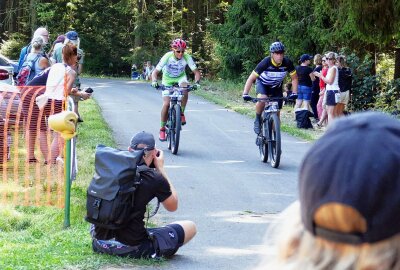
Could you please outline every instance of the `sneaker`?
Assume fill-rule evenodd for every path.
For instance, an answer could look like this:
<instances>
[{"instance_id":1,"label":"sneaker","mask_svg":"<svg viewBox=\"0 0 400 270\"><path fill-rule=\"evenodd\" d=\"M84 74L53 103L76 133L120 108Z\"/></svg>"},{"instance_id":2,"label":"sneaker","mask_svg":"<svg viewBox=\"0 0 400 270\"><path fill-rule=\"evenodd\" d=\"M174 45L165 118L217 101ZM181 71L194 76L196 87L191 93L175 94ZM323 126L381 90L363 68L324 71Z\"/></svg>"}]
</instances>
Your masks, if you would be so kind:
<instances>
[{"instance_id":1,"label":"sneaker","mask_svg":"<svg viewBox=\"0 0 400 270\"><path fill-rule=\"evenodd\" d=\"M182 113L181 114L181 125L185 125L186 123L185 115Z\"/></svg>"},{"instance_id":2,"label":"sneaker","mask_svg":"<svg viewBox=\"0 0 400 270\"><path fill-rule=\"evenodd\" d=\"M166 131L165 127L161 128L160 129L159 136L159 140L162 141L166 141Z\"/></svg>"},{"instance_id":3,"label":"sneaker","mask_svg":"<svg viewBox=\"0 0 400 270\"><path fill-rule=\"evenodd\" d=\"M261 132L261 126L260 119L256 117L255 121L254 122L254 131L256 134L260 134Z\"/></svg>"}]
</instances>

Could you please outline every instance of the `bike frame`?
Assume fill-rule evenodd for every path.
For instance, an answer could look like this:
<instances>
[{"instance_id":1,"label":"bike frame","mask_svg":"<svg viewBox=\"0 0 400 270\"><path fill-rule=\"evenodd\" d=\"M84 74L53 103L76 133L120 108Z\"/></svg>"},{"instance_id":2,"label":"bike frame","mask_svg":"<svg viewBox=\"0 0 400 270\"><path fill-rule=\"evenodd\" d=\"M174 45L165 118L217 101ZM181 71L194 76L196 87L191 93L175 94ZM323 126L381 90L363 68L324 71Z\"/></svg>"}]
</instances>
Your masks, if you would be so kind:
<instances>
[{"instance_id":1,"label":"bike frame","mask_svg":"<svg viewBox=\"0 0 400 270\"><path fill-rule=\"evenodd\" d=\"M253 98L252 101L255 102L259 101L266 102L262 117L262 125L263 129L260 134L257 135L257 144L259 147L261 160L264 162L268 162L268 157L270 158L271 166L275 168L279 166L281 151L280 127L279 112L280 111L278 101L283 98ZM276 130L270 126L273 124Z\"/></svg>"},{"instance_id":2,"label":"bike frame","mask_svg":"<svg viewBox=\"0 0 400 270\"><path fill-rule=\"evenodd\" d=\"M170 97L170 103L168 111L168 118L167 122L166 129L168 144L168 148L171 149L173 154L176 154L178 150L179 144L181 125L181 121L180 117L181 113L181 101L184 95L184 91L188 91L193 90L192 86L183 87L175 86L163 86L160 88L164 91L169 91L168 95L163 93L163 97ZM175 121L172 120L175 119Z\"/></svg>"}]
</instances>

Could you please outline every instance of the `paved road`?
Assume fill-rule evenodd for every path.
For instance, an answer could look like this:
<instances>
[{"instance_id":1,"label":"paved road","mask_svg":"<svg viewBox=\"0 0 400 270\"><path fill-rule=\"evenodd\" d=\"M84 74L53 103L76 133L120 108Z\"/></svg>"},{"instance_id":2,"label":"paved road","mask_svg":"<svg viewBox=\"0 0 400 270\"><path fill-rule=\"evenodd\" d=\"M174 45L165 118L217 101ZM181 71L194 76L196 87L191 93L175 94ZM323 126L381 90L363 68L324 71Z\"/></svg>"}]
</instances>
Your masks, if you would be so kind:
<instances>
[{"instance_id":1,"label":"paved road","mask_svg":"<svg viewBox=\"0 0 400 270\"><path fill-rule=\"evenodd\" d=\"M162 211L157 215L156 222L162 224L185 219L193 220L198 225L198 234L189 244L180 249L175 257L158 268L164 269L251 269L260 260L261 246L266 229L276 213L280 211L297 198L297 169L304 154L310 145L283 133L283 152L280 169L274 169L259 161L254 135L252 131L252 119L213 104L191 94L186 113L188 123L183 129L179 151L177 157L168 151L166 142L158 142L157 146L165 151L167 171L178 192L179 198L179 210L173 213ZM134 81L127 81L92 79L85 79L84 84L95 89L95 98L101 107L104 118L112 128L116 140L120 148L126 148L132 135L142 130L150 131L157 136L160 120L161 94L147 84Z\"/></svg>"}]
</instances>

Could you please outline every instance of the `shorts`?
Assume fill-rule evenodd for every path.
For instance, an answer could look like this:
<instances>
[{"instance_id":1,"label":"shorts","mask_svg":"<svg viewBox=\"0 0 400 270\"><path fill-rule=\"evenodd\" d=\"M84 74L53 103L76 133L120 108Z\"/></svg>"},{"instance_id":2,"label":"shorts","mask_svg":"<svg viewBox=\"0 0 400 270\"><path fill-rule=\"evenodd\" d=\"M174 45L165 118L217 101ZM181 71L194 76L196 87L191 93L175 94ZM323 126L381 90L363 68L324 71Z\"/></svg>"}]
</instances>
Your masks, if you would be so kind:
<instances>
[{"instance_id":1,"label":"shorts","mask_svg":"<svg viewBox=\"0 0 400 270\"><path fill-rule=\"evenodd\" d=\"M265 95L269 97L283 97L283 95L282 88L273 88L263 84L261 81L257 80L256 83L256 93L258 94ZM282 109L283 99L279 99L278 102L279 109Z\"/></svg>"},{"instance_id":2,"label":"shorts","mask_svg":"<svg viewBox=\"0 0 400 270\"><path fill-rule=\"evenodd\" d=\"M350 97L350 91L348 90L349 91L341 92L340 95L340 99L339 103L346 105L348 104Z\"/></svg>"},{"instance_id":3,"label":"shorts","mask_svg":"<svg viewBox=\"0 0 400 270\"><path fill-rule=\"evenodd\" d=\"M169 257L175 254L179 248L183 245L184 237L184 231L181 225L177 224L169 224L165 226L158 228L152 228L148 229L149 234L151 239L152 238L154 242L154 246L156 253L158 257Z\"/></svg>"},{"instance_id":4,"label":"shorts","mask_svg":"<svg viewBox=\"0 0 400 270\"><path fill-rule=\"evenodd\" d=\"M163 76L162 80L162 84L165 86L172 86L177 83L180 87L183 83L189 83L187 78L186 74L181 75L183 76L172 78L174 77L164 76Z\"/></svg>"},{"instance_id":5,"label":"shorts","mask_svg":"<svg viewBox=\"0 0 400 270\"><path fill-rule=\"evenodd\" d=\"M94 228L93 224L91 227L92 243L92 247L95 252L123 257L140 258L148 258L169 257L175 254L179 248L183 245L185 235L182 226L178 224L169 224L162 227L148 229L149 238L146 239L138 245L134 246L126 245L113 239L107 240L99 240L95 238Z\"/></svg>"},{"instance_id":6,"label":"shorts","mask_svg":"<svg viewBox=\"0 0 400 270\"><path fill-rule=\"evenodd\" d=\"M298 95L297 99L300 100L311 101L312 89L313 88L308 86L302 85L298 85Z\"/></svg>"},{"instance_id":7,"label":"shorts","mask_svg":"<svg viewBox=\"0 0 400 270\"><path fill-rule=\"evenodd\" d=\"M336 106L337 102L336 104L335 97L335 93L337 93L340 91L338 90L327 90L326 93L326 105L329 106Z\"/></svg>"}]
</instances>

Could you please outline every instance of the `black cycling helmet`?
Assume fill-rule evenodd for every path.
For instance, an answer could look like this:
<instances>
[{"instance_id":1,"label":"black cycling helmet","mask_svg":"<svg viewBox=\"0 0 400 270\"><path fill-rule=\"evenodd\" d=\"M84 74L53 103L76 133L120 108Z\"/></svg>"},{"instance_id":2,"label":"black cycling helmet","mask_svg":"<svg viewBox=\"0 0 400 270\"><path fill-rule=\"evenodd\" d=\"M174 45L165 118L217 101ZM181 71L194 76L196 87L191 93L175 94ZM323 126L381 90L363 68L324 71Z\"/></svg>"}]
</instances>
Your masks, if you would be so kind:
<instances>
[{"instance_id":1,"label":"black cycling helmet","mask_svg":"<svg viewBox=\"0 0 400 270\"><path fill-rule=\"evenodd\" d=\"M271 53L280 52L278 51L283 52L285 51L285 47L284 46L281 42L277 41L271 44L269 49Z\"/></svg>"}]
</instances>

